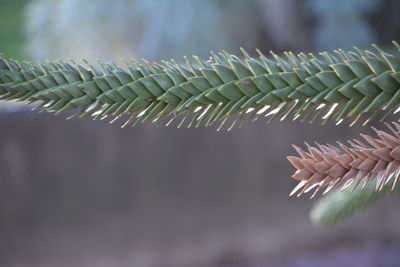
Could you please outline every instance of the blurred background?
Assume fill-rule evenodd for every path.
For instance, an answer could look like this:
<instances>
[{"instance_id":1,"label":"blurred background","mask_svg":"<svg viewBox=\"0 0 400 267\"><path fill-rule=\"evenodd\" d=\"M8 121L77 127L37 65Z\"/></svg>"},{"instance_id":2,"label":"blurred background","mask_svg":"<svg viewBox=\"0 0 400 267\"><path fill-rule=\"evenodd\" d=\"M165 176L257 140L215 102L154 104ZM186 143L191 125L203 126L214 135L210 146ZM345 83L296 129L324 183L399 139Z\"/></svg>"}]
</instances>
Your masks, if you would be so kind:
<instances>
[{"instance_id":1,"label":"blurred background","mask_svg":"<svg viewBox=\"0 0 400 267\"><path fill-rule=\"evenodd\" d=\"M284 157L295 153L290 145L309 141L330 142L355 138L359 132L371 133L369 127L326 126L277 121L268 125L262 120L230 132L216 132L216 128L182 129L168 128L156 123L121 129L104 121L81 120L31 112L25 107L0 105L0 266L11 267L89 266L110 267L140 266L186 267L337 266L400 266L400 213L398 207L399 197L394 195L377 203L371 208L332 228L311 225L309 212L315 200L289 198L288 194L296 183L289 178L293 170ZM367 48L371 41L388 48L392 40L400 39L400 1L392 0L189 0L0 0L0 53L18 59L39 60L60 58L118 60L132 57L156 60L175 58L180 61L182 55L198 55L207 59L210 50L217 51L223 49L238 55L240 45L253 55L255 50L282 52L287 50L311 52L356 46Z\"/></svg>"}]
</instances>

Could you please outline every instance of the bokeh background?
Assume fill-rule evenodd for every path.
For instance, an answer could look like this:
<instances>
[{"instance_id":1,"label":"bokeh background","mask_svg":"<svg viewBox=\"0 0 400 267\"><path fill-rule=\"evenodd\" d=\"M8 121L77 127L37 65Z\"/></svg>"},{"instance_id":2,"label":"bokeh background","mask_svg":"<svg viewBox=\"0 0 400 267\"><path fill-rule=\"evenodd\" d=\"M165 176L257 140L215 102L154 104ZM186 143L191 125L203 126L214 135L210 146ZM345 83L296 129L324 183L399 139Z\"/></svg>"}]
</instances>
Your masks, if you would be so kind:
<instances>
[{"instance_id":1,"label":"bokeh background","mask_svg":"<svg viewBox=\"0 0 400 267\"><path fill-rule=\"evenodd\" d=\"M309 221L309 212L314 200L289 198L288 194L296 183L289 178L293 170L284 157L295 153L290 145L310 141L331 142L353 138L360 132L371 133L368 127L326 126L277 121L267 125L265 121L258 121L230 132L217 132L215 127L194 129L177 129L149 123L133 128L120 129L119 125L87 119L66 120L63 116L30 112L27 107L0 103L0 266L11 267L89 266L112 267L181 267L342 266L400 266L400 226L399 197L394 195L379 202L371 208L332 228L315 226ZM207 59L210 50L226 50L237 55L241 46L253 55L256 47L267 53L271 49L278 53L288 50L310 52L356 46L366 48L374 42L390 49L390 41L400 38L400 1L390 0L150 0L0 0L0 52L17 59L39 60L60 58L118 60L132 57L156 60L175 58L180 61L182 55L198 55Z\"/></svg>"}]
</instances>

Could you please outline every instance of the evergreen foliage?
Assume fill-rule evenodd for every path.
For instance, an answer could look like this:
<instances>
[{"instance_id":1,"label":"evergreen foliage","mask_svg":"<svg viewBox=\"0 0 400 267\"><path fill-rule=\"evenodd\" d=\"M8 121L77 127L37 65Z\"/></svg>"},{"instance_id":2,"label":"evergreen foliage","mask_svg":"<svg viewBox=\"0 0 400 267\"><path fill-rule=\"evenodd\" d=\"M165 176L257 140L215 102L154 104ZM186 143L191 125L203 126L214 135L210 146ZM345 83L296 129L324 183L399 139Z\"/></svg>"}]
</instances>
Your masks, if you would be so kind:
<instances>
[{"instance_id":1,"label":"evergreen foliage","mask_svg":"<svg viewBox=\"0 0 400 267\"><path fill-rule=\"evenodd\" d=\"M323 123L333 120L340 124L347 116L353 118L353 124L363 115L368 113L365 123L382 110L386 112L382 119L396 111L400 103L400 57L385 52L375 46L376 52L356 48L352 51L335 50L331 53L323 52L318 55L301 53L297 55L289 52L282 57L272 53L272 60L258 51L259 58L250 57L243 49L244 59L239 58L224 51L218 54L212 53L210 59L206 61L195 56L191 59L184 57L184 64L178 64L174 60L151 63L144 60L139 62L132 60L122 67L112 63L99 62L100 69L88 63L84 66L73 62L56 61L46 62L20 62L4 57L0 57L0 94L2 99L22 101L26 103L38 103L37 107L44 111L51 111L59 113L76 111L72 114L81 116L90 115L97 118L113 117L112 122L124 115L128 115L123 126L149 121L156 121L168 116L169 123L176 118L180 118L179 126L190 126L210 125L218 121L223 125L230 119L229 128L248 121L270 116L269 121L276 117L314 121L322 116ZM399 50L399 45L394 41L395 46Z\"/></svg>"},{"instance_id":2,"label":"evergreen foliage","mask_svg":"<svg viewBox=\"0 0 400 267\"><path fill-rule=\"evenodd\" d=\"M323 194L333 190L342 190L350 186L354 189L360 186L363 188L369 185L372 181L376 181L376 190L382 190L390 181L390 179L394 179L393 190L400 176L400 126L397 122L392 125L386 124L390 130L391 134L381 131L375 129L378 138L374 138L368 135L360 134L365 141L354 139L348 141L349 145L345 145L338 142L339 147L328 144L326 145L317 144L313 147L307 144L307 152L296 146L294 146L300 157L289 156L288 159L297 170L292 177L300 181L295 188L290 195L292 195L300 191L297 196L301 195L315 189L312 198L321 188L326 188Z\"/></svg>"},{"instance_id":3,"label":"evergreen foliage","mask_svg":"<svg viewBox=\"0 0 400 267\"><path fill-rule=\"evenodd\" d=\"M383 191L376 191L376 181L373 182L364 189L358 188L357 190L353 191L349 188L341 192L338 191L330 193L323 198L317 201L312 210L310 215L311 221L316 224L330 226L334 225L342 221L372 204L377 200L391 193L390 187L393 183L393 179L391 179L390 186L384 187ZM396 191L399 189L396 186Z\"/></svg>"}]
</instances>

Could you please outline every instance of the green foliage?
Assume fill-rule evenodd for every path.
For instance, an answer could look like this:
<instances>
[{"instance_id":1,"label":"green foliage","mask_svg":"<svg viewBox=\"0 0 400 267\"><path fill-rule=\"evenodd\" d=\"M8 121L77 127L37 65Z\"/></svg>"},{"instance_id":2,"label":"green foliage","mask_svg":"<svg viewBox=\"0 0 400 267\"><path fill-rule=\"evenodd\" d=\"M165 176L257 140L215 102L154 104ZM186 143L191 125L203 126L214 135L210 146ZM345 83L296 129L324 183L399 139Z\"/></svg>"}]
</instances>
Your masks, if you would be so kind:
<instances>
[{"instance_id":1,"label":"green foliage","mask_svg":"<svg viewBox=\"0 0 400 267\"><path fill-rule=\"evenodd\" d=\"M381 191L376 191L376 183L375 181L365 188L363 189L359 188L353 191L349 188L341 192L339 191L333 192L327 195L316 203L313 208L310 215L312 221L316 224L330 226L334 225L342 221L351 216L355 213L366 208L368 206L372 204L377 200L393 192L392 189L393 178L386 187L385 185ZM394 190L398 191L398 185Z\"/></svg>"},{"instance_id":2,"label":"green foliage","mask_svg":"<svg viewBox=\"0 0 400 267\"><path fill-rule=\"evenodd\" d=\"M91 115L95 118L103 118L113 115L113 121L124 115L130 114L124 125L133 125L147 121L155 121L169 116L171 120L181 116L180 126L187 122L187 126L210 125L217 121L221 121L221 126L231 118L231 126L259 118L270 116L270 120L280 115L282 119L289 118L314 121L322 116L324 123L333 119L339 123L346 117L353 117L355 122L365 113L369 113L367 121L381 110L385 110L386 116L392 114L400 105L400 56L386 53L376 47L377 53L357 49L350 51L336 50L332 53L324 52L317 56L313 55L287 53L282 57L272 53L272 59L267 58L259 51L259 58L252 58L243 50L244 60L224 52L213 54L207 62L196 57L191 59L185 58L185 64L178 64L174 61L164 61L156 63L130 61L124 68L112 63L100 62L101 70L87 63L87 67L71 62L58 61L37 63L27 62L19 62L4 57L0 57L0 93L2 99L22 101L29 103L40 102L38 106L44 111L54 111L58 114L64 112L76 111L74 115L84 116Z\"/></svg>"},{"instance_id":3,"label":"green foliage","mask_svg":"<svg viewBox=\"0 0 400 267\"><path fill-rule=\"evenodd\" d=\"M0 51L10 56L19 58L24 56L24 39L22 26L23 24L23 12L24 8L29 1L30 0L0 0L0 23L1 27L0 36Z\"/></svg>"}]
</instances>

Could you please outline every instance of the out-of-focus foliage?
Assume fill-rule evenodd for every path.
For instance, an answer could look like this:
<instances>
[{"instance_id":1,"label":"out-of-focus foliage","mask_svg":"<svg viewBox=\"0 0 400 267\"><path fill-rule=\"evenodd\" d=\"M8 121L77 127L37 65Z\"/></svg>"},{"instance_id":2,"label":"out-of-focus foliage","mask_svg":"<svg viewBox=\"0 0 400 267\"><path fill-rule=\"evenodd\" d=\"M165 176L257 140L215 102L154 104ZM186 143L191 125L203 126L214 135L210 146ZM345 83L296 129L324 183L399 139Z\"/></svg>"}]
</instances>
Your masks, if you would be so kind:
<instances>
[{"instance_id":1,"label":"out-of-focus foliage","mask_svg":"<svg viewBox=\"0 0 400 267\"><path fill-rule=\"evenodd\" d=\"M28 37L27 51L35 58L52 58L57 57L118 59L128 57L144 57L150 60L177 58L184 54L206 56L208 51L225 49L236 54L240 45L248 48L273 49L277 52L288 50L300 51L321 50L340 47L347 48L356 45L362 47L378 39L385 43L397 38L393 34L393 28L400 26L395 17L382 15L399 7L399 2L392 0L381 1L375 0L353 0L349 1L311 0L298 1L294 0L251 0L247 1L233 0L218 1L214 0L195 0L191 1L179 0L117 0L113 1L101 0L33 0L27 9L26 30ZM386 31L382 28L390 28L392 33L387 41L384 37ZM383 24L371 23L372 19L382 21Z\"/></svg>"},{"instance_id":2,"label":"out-of-focus foliage","mask_svg":"<svg viewBox=\"0 0 400 267\"><path fill-rule=\"evenodd\" d=\"M381 9L389 11L397 7L396 1L360 0L345 1L315 0L298 1L294 0L251 0L247 1L233 0L228 1L202 0L187 1L183 0L134 0L130 1L122 0L109 1L105 0L32 0L27 10L26 31L28 35L27 51L35 58L71 57L76 58L124 58L128 55L135 57L144 57L150 60L176 58L184 54L206 56L208 51L225 49L234 53L238 53L238 47L274 49L278 52L285 50L321 50L339 47L348 48L354 45L364 46L382 36L382 30L377 35L378 26L371 24L371 15L378 14ZM384 22L398 28L393 18Z\"/></svg>"},{"instance_id":3,"label":"out-of-focus foliage","mask_svg":"<svg viewBox=\"0 0 400 267\"><path fill-rule=\"evenodd\" d=\"M327 195L316 203L313 208L310 215L312 222L322 225L331 226L341 222L369 206L382 197L394 192L398 191L399 186L396 186L395 191L391 191L392 184L394 179L393 179L380 191L376 191L376 181L373 182L364 189L358 188L353 193L351 187L341 192L339 191L333 192Z\"/></svg>"},{"instance_id":4,"label":"out-of-focus foliage","mask_svg":"<svg viewBox=\"0 0 400 267\"><path fill-rule=\"evenodd\" d=\"M349 48L349 46L362 46L376 38L367 20L366 15L379 5L380 0L362 0L342 1L320 0L308 0L307 3L310 9L316 16L318 20L316 28L315 41L319 49L333 49L337 47Z\"/></svg>"},{"instance_id":5,"label":"out-of-focus foliage","mask_svg":"<svg viewBox=\"0 0 400 267\"><path fill-rule=\"evenodd\" d=\"M253 6L253 1L249 1L244 4L240 1L187 0L138 0L134 1L120 0L111 1L107 0L62 0L58 1L46 0L36 0L31 3L27 11L28 17L26 25L29 38L28 49L29 53L37 58L59 57L86 58L125 58L129 55L137 57L144 57L150 60L168 57L173 57L194 53L203 55L212 49L230 49L236 45L232 37L243 35L243 44L248 43L252 44L251 39L257 38L255 21L251 22L249 9ZM246 28L241 26L243 21L247 21Z\"/></svg>"},{"instance_id":6,"label":"out-of-focus foliage","mask_svg":"<svg viewBox=\"0 0 400 267\"><path fill-rule=\"evenodd\" d=\"M25 40L23 32L23 26L24 22L23 9L29 0L1 0L0 3L0 53L4 53L15 58L20 58L24 57L23 50L24 52L24 42Z\"/></svg>"}]
</instances>

